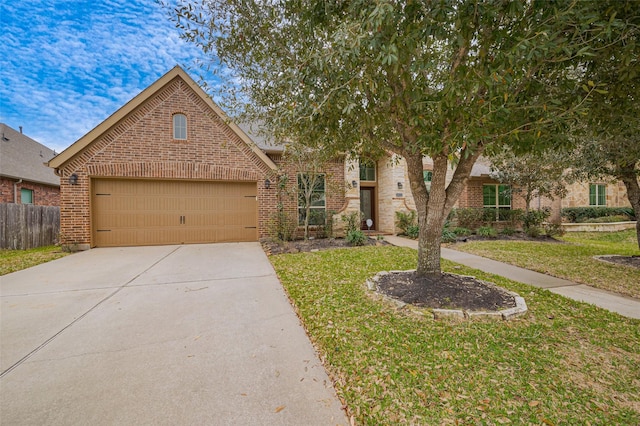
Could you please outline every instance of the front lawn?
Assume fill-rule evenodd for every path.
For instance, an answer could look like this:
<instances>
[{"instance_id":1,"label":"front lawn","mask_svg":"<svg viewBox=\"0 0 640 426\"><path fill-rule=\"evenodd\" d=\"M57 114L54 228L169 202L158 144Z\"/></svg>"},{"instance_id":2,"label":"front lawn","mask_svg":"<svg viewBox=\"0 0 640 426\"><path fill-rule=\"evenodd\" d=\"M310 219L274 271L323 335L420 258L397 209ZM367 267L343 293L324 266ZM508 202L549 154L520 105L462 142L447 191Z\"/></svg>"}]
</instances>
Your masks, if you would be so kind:
<instances>
[{"instance_id":1,"label":"front lawn","mask_svg":"<svg viewBox=\"0 0 640 426\"><path fill-rule=\"evenodd\" d=\"M605 263L592 258L597 255L640 255L634 230L609 233L598 232L590 233L568 233L558 238L567 244L525 241L473 241L455 244L451 248L512 264L521 267L618 293L623 295L640 298L640 269Z\"/></svg>"},{"instance_id":2,"label":"front lawn","mask_svg":"<svg viewBox=\"0 0 640 426\"><path fill-rule=\"evenodd\" d=\"M63 257L69 254L68 252L63 252L59 246L47 246L25 250L10 250L4 249L0 250L0 276L41 264Z\"/></svg>"},{"instance_id":3,"label":"front lawn","mask_svg":"<svg viewBox=\"0 0 640 426\"><path fill-rule=\"evenodd\" d=\"M416 262L416 250L397 247L366 247L272 256L271 260L283 284L335 382L336 389L357 424L376 425L419 424L640 424L640 321L630 319L532 287L445 262L444 269L451 272L474 275L525 296L530 312L525 316L508 322L487 320L468 322L435 321L430 315L422 316L402 310L369 295L364 284L366 279L381 270L412 269Z\"/></svg>"}]
</instances>

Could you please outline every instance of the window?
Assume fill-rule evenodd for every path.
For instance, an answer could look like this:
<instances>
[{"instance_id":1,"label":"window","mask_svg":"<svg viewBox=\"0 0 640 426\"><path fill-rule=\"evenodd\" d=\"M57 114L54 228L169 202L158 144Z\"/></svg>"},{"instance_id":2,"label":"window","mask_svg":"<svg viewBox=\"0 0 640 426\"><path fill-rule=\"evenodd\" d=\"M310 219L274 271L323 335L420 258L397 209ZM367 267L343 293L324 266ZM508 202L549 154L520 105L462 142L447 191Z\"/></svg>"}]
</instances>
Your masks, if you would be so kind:
<instances>
[{"instance_id":1,"label":"window","mask_svg":"<svg viewBox=\"0 0 640 426\"><path fill-rule=\"evenodd\" d=\"M360 160L360 181L376 181L376 172L375 165L372 161L364 160Z\"/></svg>"},{"instance_id":2,"label":"window","mask_svg":"<svg viewBox=\"0 0 640 426\"><path fill-rule=\"evenodd\" d=\"M423 179L427 188L428 191L430 192L433 172L428 170L424 170L423 173Z\"/></svg>"},{"instance_id":3,"label":"window","mask_svg":"<svg viewBox=\"0 0 640 426\"><path fill-rule=\"evenodd\" d=\"M183 140L187 140L187 117L183 114L174 114L173 117L173 139Z\"/></svg>"},{"instance_id":4,"label":"window","mask_svg":"<svg viewBox=\"0 0 640 426\"><path fill-rule=\"evenodd\" d=\"M589 184L589 206L606 206L606 185L602 184Z\"/></svg>"},{"instance_id":5,"label":"window","mask_svg":"<svg viewBox=\"0 0 640 426\"><path fill-rule=\"evenodd\" d=\"M298 174L298 209L299 225L304 224L306 213L307 200L310 200L310 212L309 225L320 225L325 223L326 194L325 193L325 176L322 174Z\"/></svg>"},{"instance_id":6,"label":"window","mask_svg":"<svg viewBox=\"0 0 640 426\"><path fill-rule=\"evenodd\" d=\"M511 189L509 185L495 185L483 185L483 206L486 208L509 209L511 208Z\"/></svg>"},{"instance_id":7,"label":"window","mask_svg":"<svg viewBox=\"0 0 640 426\"><path fill-rule=\"evenodd\" d=\"M27 189L21 189L21 203L24 204L33 204L33 190Z\"/></svg>"}]
</instances>

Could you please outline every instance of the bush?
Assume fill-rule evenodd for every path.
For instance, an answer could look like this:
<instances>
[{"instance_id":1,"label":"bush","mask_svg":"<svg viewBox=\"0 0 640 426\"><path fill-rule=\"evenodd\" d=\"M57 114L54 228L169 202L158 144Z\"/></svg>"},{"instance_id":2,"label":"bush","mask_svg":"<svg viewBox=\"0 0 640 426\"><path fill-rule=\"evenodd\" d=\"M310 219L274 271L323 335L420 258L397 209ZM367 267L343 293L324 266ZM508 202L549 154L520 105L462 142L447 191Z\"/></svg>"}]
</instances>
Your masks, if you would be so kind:
<instances>
[{"instance_id":1,"label":"bush","mask_svg":"<svg viewBox=\"0 0 640 426\"><path fill-rule=\"evenodd\" d=\"M356 230L352 230L347 233L346 238L345 238L348 243L353 246L363 246L367 240L367 236L361 230L357 229Z\"/></svg>"},{"instance_id":2,"label":"bush","mask_svg":"<svg viewBox=\"0 0 640 426\"><path fill-rule=\"evenodd\" d=\"M524 215L524 211L521 209L501 209L498 211L499 221L508 222L511 228L515 228L523 221Z\"/></svg>"},{"instance_id":3,"label":"bush","mask_svg":"<svg viewBox=\"0 0 640 426\"><path fill-rule=\"evenodd\" d=\"M545 234L551 237L564 235L565 231L560 224L558 224L549 223L545 225Z\"/></svg>"},{"instance_id":4,"label":"bush","mask_svg":"<svg viewBox=\"0 0 640 426\"><path fill-rule=\"evenodd\" d=\"M458 227L470 229L474 229L481 225L483 221L483 217L484 213L482 208L461 208L459 209L455 209L455 219Z\"/></svg>"},{"instance_id":5,"label":"bush","mask_svg":"<svg viewBox=\"0 0 640 426\"><path fill-rule=\"evenodd\" d=\"M416 211L411 210L407 212L399 211L395 211L396 221L396 226L400 229L402 234L407 235L407 229L411 226L417 225L417 220Z\"/></svg>"},{"instance_id":6,"label":"bush","mask_svg":"<svg viewBox=\"0 0 640 426\"><path fill-rule=\"evenodd\" d=\"M549 208L544 208L539 210L531 210L523 215L523 226L525 231L528 235L529 230L533 228L538 228L538 235L540 232L540 227L546 219L550 216L551 212Z\"/></svg>"},{"instance_id":7,"label":"bush","mask_svg":"<svg viewBox=\"0 0 640 426\"><path fill-rule=\"evenodd\" d=\"M360 231L361 217L361 212L352 212L350 213L341 215L341 219L345 224L345 231L346 235L352 232L356 231Z\"/></svg>"},{"instance_id":8,"label":"bush","mask_svg":"<svg viewBox=\"0 0 640 426\"><path fill-rule=\"evenodd\" d=\"M298 220L295 214L287 213L283 211L278 211L278 212L271 214L267 222L267 233L272 241L294 241L296 232L298 225Z\"/></svg>"},{"instance_id":9,"label":"bush","mask_svg":"<svg viewBox=\"0 0 640 426\"><path fill-rule=\"evenodd\" d=\"M583 223L608 223L621 222L628 221L629 217L625 215L615 215L611 216L603 216L601 217L584 220Z\"/></svg>"},{"instance_id":10,"label":"bush","mask_svg":"<svg viewBox=\"0 0 640 426\"><path fill-rule=\"evenodd\" d=\"M457 238L457 236L454 231L450 228L450 222L446 222L442 232L442 242L447 242L445 243L451 242L455 242Z\"/></svg>"},{"instance_id":11,"label":"bush","mask_svg":"<svg viewBox=\"0 0 640 426\"><path fill-rule=\"evenodd\" d=\"M501 234L509 236L515 235L516 231L514 228L510 227L506 227L502 229Z\"/></svg>"},{"instance_id":12,"label":"bush","mask_svg":"<svg viewBox=\"0 0 640 426\"><path fill-rule=\"evenodd\" d=\"M563 208L561 212L562 217L566 219L568 222L575 223L581 223L591 219L609 216L624 216L629 218L625 220L635 220L635 215L633 209L630 207L572 207L570 208Z\"/></svg>"},{"instance_id":13,"label":"bush","mask_svg":"<svg viewBox=\"0 0 640 426\"><path fill-rule=\"evenodd\" d=\"M409 237L413 239L414 239L418 238L419 234L419 226L417 225L411 225L407 228L406 235Z\"/></svg>"},{"instance_id":14,"label":"bush","mask_svg":"<svg viewBox=\"0 0 640 426\"><path fill-rule=\"evenodd\" d=\"M467 236L472 234L472 232L470 229L462 227L457 227L453 229L453 231L456 235L457 236Z\"/></svg>"},{"instance_id":15,"label":"bush","mask_svg":"<svg viewBox=\"0 0 640 426\"><path fill-rule=\"evenodd\" d=\"M535 227L530 227L525 230L525 232L529 237L536 238L541 235L541 230L539 229L541 228L533 226Z\"/></svg>"},{"instance_id":16,"label":"bush","mask_svg":"<svg viewBox=\"0 0 640 426\"><path fill-rule=\"evenodd\" d=\"M493 238L497 237L498 233L496 229L490 226L484 226L477 229L477 235L484 237L488 237Z\"/></svg>"}]
</instances>

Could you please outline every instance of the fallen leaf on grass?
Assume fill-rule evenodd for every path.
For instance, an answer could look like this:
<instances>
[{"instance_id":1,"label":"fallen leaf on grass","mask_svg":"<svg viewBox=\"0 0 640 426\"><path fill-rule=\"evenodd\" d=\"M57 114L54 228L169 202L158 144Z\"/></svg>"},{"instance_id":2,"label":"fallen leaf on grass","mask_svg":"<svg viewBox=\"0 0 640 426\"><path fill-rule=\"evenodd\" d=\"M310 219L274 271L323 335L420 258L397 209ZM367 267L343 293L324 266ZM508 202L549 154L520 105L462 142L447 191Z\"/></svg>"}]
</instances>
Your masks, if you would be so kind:
<instances>
[{"instance_id":1,"label":"fallen leaf on grass","mask_svg":"<svg viewBox=\"0 0 640 426\"><path fill-rule=\"evenodd\" d=\"M540 401L534 400L535 401L530 401L528 405L531 407L535 407L539 405L540 403Z\"/></svg>"}]
</instances>

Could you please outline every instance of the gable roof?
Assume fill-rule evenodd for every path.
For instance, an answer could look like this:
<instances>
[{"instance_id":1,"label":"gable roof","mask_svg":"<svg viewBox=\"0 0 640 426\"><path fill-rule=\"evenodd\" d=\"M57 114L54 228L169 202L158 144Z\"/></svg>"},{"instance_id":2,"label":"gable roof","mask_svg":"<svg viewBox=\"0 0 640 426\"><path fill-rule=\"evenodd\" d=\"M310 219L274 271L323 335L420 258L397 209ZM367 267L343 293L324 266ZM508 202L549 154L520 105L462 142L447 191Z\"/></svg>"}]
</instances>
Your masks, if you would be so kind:
<instances>
[{"instance_id":1,"label":"gable roof","mask_svg":"<svg viewBox=\"0 0 640 426\"><path fill-rule=\"evenodd\" d=\"M0 176L15 179L21 179L32 182L55 186L60 186L60 178L56 176L53 170L47 167L46 163L56 155L54 151L3 123L0 123Z\"/></svg>"},{"instance_id":2,"label":"gable roof","mask_svg":"<svg viewBox=\"0 0 640 426\"><path fill-rule=\"evenodd\" d=\"M181 67L176 66L165 74L101 123L58 155L49 161L48 166L57 169L73 158L77 154L108 131L128 115L177 77L183 80L211 109L214 113L220 117L243 142L247 144L266 165L274 171L278 168L273 162L251 139L244 131L229 118L226 114Z\"/></svg>"},{"instance_id":3,"label":"gable roof","mask_svg":"<svg viewBox=\"0 0 640 426\"><path fill-rule=\"evenodd\" d=\"M273 138L268 137L265 133L265 125L261 122L239 122L238 125L256 144L261 150L267 153L281 153L285 151L286 144L274 141Z\"/></svg>"}]
</instances>

